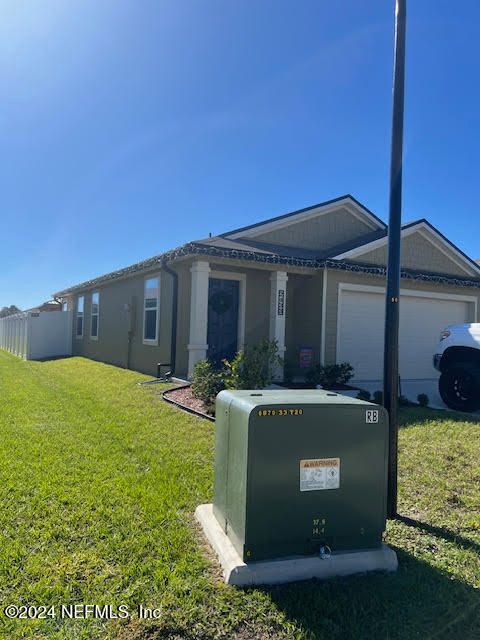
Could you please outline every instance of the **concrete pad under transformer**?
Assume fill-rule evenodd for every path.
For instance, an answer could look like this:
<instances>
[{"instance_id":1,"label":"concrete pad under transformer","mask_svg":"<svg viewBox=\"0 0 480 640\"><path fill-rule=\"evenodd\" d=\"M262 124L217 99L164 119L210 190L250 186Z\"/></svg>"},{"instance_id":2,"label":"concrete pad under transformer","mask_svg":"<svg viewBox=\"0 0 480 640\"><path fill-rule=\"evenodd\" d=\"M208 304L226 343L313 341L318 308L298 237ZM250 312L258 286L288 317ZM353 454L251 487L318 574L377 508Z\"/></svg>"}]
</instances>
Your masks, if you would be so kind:
<instances>
[{"instance_id":1,"label":"concrete pad under transformer","mask_svg":"<svg viewBox=\"0 0 480 640\"><path fill-rule=\"evenodd\" d=\"M205 504L197 507L195 515L208 541L215 552L222 566L225 583L240 587L254 585L287 583L315 578L324 579L373 571L395 571L398 566L396 553L385 544L376 549L333 553L324 559L319 556L295 556L284 558L253 562L246 564L239 555L213 514L212 504Z\"/></svg>"}]
</instances>

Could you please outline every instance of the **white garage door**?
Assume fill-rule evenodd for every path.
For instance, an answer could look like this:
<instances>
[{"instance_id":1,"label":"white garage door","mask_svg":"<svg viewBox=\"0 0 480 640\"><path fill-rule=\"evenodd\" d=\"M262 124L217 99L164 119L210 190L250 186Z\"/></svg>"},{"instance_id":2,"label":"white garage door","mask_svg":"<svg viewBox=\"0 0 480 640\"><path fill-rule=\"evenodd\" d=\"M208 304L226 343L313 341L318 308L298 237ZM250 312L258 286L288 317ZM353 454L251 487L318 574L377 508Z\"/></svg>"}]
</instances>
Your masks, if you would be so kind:
<instances>
[{"instance_id":1,"label":"white garage door","mask_svg":"<svg viewBox=\"0 0 480 640\"><path fill-rule=\"evenodd\" d=\"M354 366L356 380L378 380L383 378L383 353L385 302L384 291L378 287L378 291L371 290L367 291L343 289L339 290L339 308L337 333L337 362L348 361ZM440 331L448 324L468 322L470 302L445 298L428 297L428 293L422 297L402 292L400 302L400 376L405 379L433 378L438 375L432 364L432 358L439 339Z\"/></svg>"}]
</instances>

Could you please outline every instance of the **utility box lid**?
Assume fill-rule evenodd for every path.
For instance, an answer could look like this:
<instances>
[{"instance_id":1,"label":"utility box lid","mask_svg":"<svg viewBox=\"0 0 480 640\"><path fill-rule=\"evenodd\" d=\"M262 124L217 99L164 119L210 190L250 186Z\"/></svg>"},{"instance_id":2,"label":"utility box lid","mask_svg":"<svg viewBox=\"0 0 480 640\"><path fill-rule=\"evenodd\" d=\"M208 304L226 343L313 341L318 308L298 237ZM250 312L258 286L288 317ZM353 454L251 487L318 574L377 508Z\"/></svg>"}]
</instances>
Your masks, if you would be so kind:
<instances>
[{"instance_id":1,"label":"utility box lid","mask_svg":"<svg viewBox=\"0 0 480 640\"><path fill-rule=\"evenodd\" d=\"M263 391L224 391L217 395L214 500L214 515L245 562L250 561L299 554L311 554L326 546L333 551L350 549L375 548L380 546L386 519L386 491L388 443L388 416L383 407L324 390L267 390Z\"/></svg>"},{"instance_id":2,"label":"utility box lid","mask_svg":"<svg viewBox=\"0 0 480 640\"><path fill-rule=\"evenodd\" d=\"M296 390L280 390L274 389L257 391L245 390L223 391L217 396L217 400L225 402L233 402L236 404L243 404L247 407L254 408L260 405L269 404L276 404L280 405L291 404L293 398L298 403L314 405L324 404L359 405L367 405L371 407L372 403L342 395L336 392L318 389Z\"/></svg>"}]
</instances>

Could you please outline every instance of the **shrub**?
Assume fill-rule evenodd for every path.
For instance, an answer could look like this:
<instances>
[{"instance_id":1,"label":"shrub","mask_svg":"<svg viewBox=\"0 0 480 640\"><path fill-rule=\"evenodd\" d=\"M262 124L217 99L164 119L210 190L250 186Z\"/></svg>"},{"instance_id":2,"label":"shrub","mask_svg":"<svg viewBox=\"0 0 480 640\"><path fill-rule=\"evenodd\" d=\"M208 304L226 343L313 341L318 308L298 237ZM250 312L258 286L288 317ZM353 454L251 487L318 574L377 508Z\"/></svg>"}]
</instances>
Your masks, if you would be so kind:
<instances>
[{"instance_id":1,"label":"shrub","mask_svg":"<svg viewBox=\"0 0 480 640\"><path fill-rule=\"evenodd\" d=\"M321 376L321 372L322 368L321 365L317 364L310 368L306 371L305 376L306 381L310 384L317 384L317 380L319 380Z\"/></svg>"},{"instance_id":2,"label":"shrub","mask_svg":"<svg viewBox=\"0 0 480 640\"><path fill-rule=\"evenodd\" d=\"M383 391L379 390L378 390L374 392L373 397L373 402L379 405L383 405Z\"/></svg>"},{"instance_id":3,"label":"shrub","mask_svg":"<svg viewBox=\"0 0 480 640\"><path fill-rule=\"evenodd\" d=\"M312 367L306 371L305 378L307 383L314 385L320 384L319 380L321 379L322 375L323 369L322 365L317 364Z\"/></svg>"},{"instance_id":4,"label":"shrub","mask_svg":"<svg viewBox=\"0 0 480 640\"><path fill-rule=\"evenodd\" d=\"M294 374L294 368L291 362L285 360L284 365L284 376L283 378L285 383L290 384L293 382Z\"/></svg>"},{"instance_id":5,"label":"shrub","mask_svg":"<svg viewBox=\"0 0 480 640\"><path fill-rule=\"evenodd\" d=\"M366 401L370 401L371 397L371 393L367 390L360 390L356 397L358 399Z\"/></svg>"},{"instance_id":6,"label":"shrub","mask_svg":"<svg viewBox=\"0 0 480 640\"><path fill-rule=\"evenodd\" d=\"M261 389L271 384L274 376L276 365L283 365L283 361L278 355L278 342L265 339L254 346L238 352L232 361L224 360L224 379L226 388L231 389Z\"/></svg>"},{"instance_id":7,"label":"shrub","mask_svg":"<svg viewBox=\"0 0 480 640\"><path fill-rule=\"evenodd\" d=\"M201 360L194 367L192 384L191 387L193 395L204 402L210 413L214 404L216 396L225 386L222 376L222 372L215 369L212 363L208 360Z\"/></svg>"},{"instance_id":8,"label":"shrub","mask_svg":"<svg viewBox=\"0 0 480 640\"><path fill-rule=\"evenodd\" d=\"M354 373L353 367L349 363L345 362L340 364L326 365L322 365L318 364L311 368L306 374L306 379L308 383L315 385L321 385L327 387L333 387L340 384L346 384L352 377Z\"/></svg>"},{"instance_id":9,"label":"shrub","mask_svg":"<svg viewBox=\"0 0 480 640\"><path fill-rule=\"evenodd\" d=\"M411 403L410 402L405 395L400 395L398 399L399 406L410 406Z\"/></svg>"},{"instance_id":10,"label":"shrub","mask_svg":"<svg viewBox=\"0 0 480 640\"><path fill-rule=\"evenodd\" d=\"M427 407L429 404L429 398L426 394L422 393L420 394L418 394L417 399L419 405L423 407Z\"/></svg>"}]
</instances>

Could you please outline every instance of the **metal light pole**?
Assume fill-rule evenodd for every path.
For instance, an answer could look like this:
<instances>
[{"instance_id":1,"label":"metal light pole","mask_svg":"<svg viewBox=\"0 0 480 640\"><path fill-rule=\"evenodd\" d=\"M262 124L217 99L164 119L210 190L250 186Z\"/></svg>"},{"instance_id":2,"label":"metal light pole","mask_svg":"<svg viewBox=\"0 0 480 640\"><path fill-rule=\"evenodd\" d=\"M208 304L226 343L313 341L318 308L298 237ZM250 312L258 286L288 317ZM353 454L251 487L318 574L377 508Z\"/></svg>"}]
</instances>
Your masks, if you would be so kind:
<instances>
[{"instance_id":1,"label":"metal light pole","mask_svg":"<svg viewBox=\"0 0 480 640\"><path fill-rule=\"evenodd\" d=\"M398 435L398 358L399 324L400 270L402 187L403 127L404 111L405 42L406 26L406 0L396 0L393 105L390 178L387 281L386 296L386 311L384 353L384 405L389 414L389 450L387 512L388 518L394 518L397 514L397 457Z\"/></svg>"}]
</instances>

